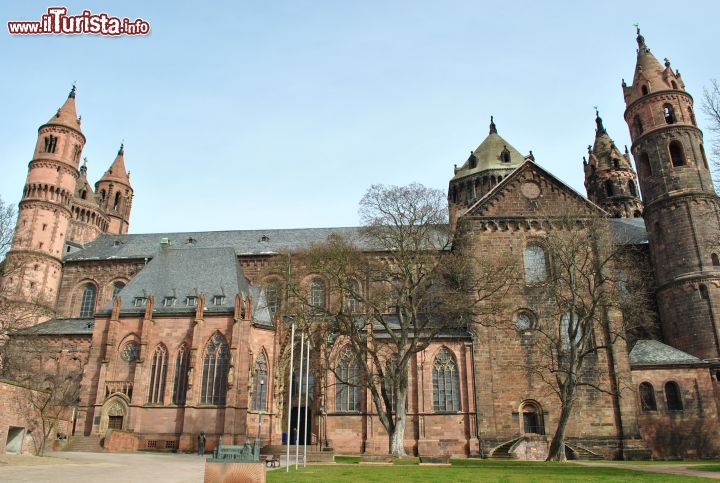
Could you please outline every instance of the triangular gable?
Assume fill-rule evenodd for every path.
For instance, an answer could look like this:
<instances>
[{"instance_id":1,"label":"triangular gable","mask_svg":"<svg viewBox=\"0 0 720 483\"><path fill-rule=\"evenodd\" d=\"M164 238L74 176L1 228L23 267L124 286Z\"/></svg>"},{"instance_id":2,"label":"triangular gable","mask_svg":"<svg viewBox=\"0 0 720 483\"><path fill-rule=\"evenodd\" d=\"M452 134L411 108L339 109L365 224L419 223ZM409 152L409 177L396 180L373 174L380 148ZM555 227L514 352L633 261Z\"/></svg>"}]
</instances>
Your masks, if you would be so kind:
<instances>
[{"instance_id":1,"label":"triangular gable","mask_svg":"<svg viewBox=\"0 0 720 483\"><path fill-rule=\"evenodd\" d=\"M528 160L506 177L484 196L468 209L464 216L497 217L524 217L542 215L542 216L565 215L572 213L580 213L608 215L605 211L532 161Z\"/></svg>"}]
</instances>

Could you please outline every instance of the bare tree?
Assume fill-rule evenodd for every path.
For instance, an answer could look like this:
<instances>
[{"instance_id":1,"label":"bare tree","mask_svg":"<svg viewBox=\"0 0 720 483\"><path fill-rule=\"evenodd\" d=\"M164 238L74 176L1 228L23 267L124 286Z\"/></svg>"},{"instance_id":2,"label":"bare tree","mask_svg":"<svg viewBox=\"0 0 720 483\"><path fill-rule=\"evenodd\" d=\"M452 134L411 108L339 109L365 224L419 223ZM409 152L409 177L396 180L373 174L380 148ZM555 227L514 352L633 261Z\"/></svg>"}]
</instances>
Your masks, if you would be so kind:
<instances>
[{"instance_id":1,"label":"bare tree","mask_svg":"<svg viewBox=\"0 0 720 483\"><path fill-rule=\"evenodd\" d=\"M544 383L551 393L556 395L560 404L559 420L549 447L548 460L565 461L565 433L578 397L585 391L597 391L618 397L619 385L605 365L599 362L600 353L607 359L611 356L612 346L638 324L645 324L652 319L644 313L649 304L649 294L643 291L633 258L633 248L613 238L607 219L599 212L595 214L571 214L546 218L542 224L546 229L540 243L546 261L532 269L532 289L540 299L547 301L528 339L534 358L526 370ZM631 301L629 295L630 286L634 290Z\"/></svg>"},{"instance_id":2,"label":"bare tree","mask_svg":"<svg viewBox=\"0 0 720 483\"><path fill-rule=\"evenodd\" d=\"M12 335L5 348L6 361L0 370L2 378L18 382L28 390L16 392L16 397L9 403L14 405L14 412L22 416L28 423L27 431L31 434L35 449L35 454L43 456L46 445L53 433L62 431L61 421L69 421L72 408L78 402L82 372L82 359L74 347L58 339L34 334L31 328Z\"/></svg>"},{"instance_id":3,"label":"bare tree","mask_svg":"<svg viewBox=\"0 0 720 483\"><path fill-rule=\"evenodd\" d=\"M350 240L337 235L322 243L278 259L284 266L275 268L276 273L285 273L288 296L283 312L304 327L321 322L326 334L318 339L331 342L323 349L325 368L331 372L343 392L353 387L367 388L380 421L389 436L389 452L396 456L405 456L404 435L407 417L408 365L415 355L429 347L440 334L459 330L466 331L474 317L482 313L487 320L500 313L501 297L515 275L512 265L501 257L492 259L469 256L453 249L453 237L447 222L447 203L445 193L417 184L402 187L375 185L370 188L360 202L360 213L363 223L360 240ZM340 348L352 358L353 370L337 370L336 363ZM303 282L302 274L313 274L317 279L313 282Z\"/></svg>"},{"instance_id":4,"label":"bare tree","mask_svg":"<svg viewBox=\"0 0 720 483\"><path fill-rule=\"evenodd\" d=\"M703 89L703 96L702 109L707 118L709 125L708 129L713 136L711 154L712 154L711 163L713 175L713 180L716 185L720 184L720 85L716 79L711 79L710 86Z\"/></svg>"}]
</instances>

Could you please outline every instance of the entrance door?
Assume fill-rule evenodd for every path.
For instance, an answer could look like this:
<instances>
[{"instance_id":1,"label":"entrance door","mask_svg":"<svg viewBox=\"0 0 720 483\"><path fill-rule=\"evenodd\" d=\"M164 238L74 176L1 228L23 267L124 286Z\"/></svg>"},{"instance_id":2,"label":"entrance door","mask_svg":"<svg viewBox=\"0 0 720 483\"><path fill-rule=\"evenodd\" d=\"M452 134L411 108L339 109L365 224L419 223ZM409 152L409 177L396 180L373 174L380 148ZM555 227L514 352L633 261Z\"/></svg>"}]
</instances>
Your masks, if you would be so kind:
<instances>
[{"instance_id":1,"label":"entrance door","mask_svg":"<svg viewBox=\"0 0 720 483\"><path fill-rule=\"evenodd\" d=\"M299 420L298 417L298 408L296 407L292 409L291 418L291 438L290 445L295 444L295 431L298 431L299 437L299 444L312 444L311 436L312 420L312 413L307 410L307 435L305 432L305 420L304 420L307 408L301 406L299 413Z\"/></svg>"},{"instance_id":2,"label":"entrance door","mask_svg":"<svg viewBox=\"0 0 720 483\"><path fill-rule=\"evenodd\" d=\"M108 419L108 429L122 430L123 424L123 416L109 416Z\"/></svg>"},{"instance_id":3,"label":"entrance door","mask_svg":"<svg viewBox=\"0 0 720 483\"><path fill-rule=\"evenodd\" d=\"M23 427L13 427L9 427L8 435L6 443L5 452L10 453L20 454L22 449L22 443L24 436L25 431Z\"/></svg>"}]
</instances>

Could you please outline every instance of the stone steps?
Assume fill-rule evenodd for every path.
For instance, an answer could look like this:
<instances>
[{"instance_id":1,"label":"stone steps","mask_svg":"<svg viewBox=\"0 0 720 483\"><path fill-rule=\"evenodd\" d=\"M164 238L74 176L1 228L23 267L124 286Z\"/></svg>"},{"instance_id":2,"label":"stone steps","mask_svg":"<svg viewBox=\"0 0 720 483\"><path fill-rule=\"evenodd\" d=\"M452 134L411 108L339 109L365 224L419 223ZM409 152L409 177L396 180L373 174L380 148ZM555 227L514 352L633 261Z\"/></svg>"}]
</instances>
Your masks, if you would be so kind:
<instances>
[{"instance_id":1,"label":"stone steps","mask_svg":"<svg viewBox=\"0 0 720 483\"><path fill-rule=\"evenodd\" d=\"M105 452L101 445L101 436L70 436L68 442L68 443L64 450L64 451L85 452Z\"/></svg>"}]
</instances>

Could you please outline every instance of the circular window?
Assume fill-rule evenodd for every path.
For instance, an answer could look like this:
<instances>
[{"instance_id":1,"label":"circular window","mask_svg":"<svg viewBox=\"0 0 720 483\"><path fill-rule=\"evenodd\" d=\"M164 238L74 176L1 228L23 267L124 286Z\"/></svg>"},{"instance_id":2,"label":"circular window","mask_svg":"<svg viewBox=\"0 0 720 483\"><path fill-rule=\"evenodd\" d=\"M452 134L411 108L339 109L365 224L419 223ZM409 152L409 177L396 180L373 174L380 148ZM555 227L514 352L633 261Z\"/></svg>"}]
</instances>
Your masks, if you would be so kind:
<instances>
[{"instance_id":1,"label":"circular window","mask_svg":"<svg viewBox=\"0 0 720 483\"><path fill-rule=\"evenodd\" d=\"M528 330L532 328L532 320L530 316L526 313L521 313L517 315L515 324L518 331L524 331Z\"/></svg>"},{"instance_id":2,"label":"circular window","mask_svg":"<svg viewBox=\"0 0 720 483\"><path fill-rule=\"evenodd\" d=\"M125 346L121 354L122 360L129 362L134 362L138 360L139 356L139 352L140 348L138 342L128 342Z\"/></svg>"},{"instance_id":3,"label":"circular window","mask_svg":"<svg viewBox=\"0 0 720 483\"><path fill-rule=\"evenodd\" d=\"M529 199L536 199L541 193L540 187L537 183L530 181L521 184L521 191L524 196Z\"/></svg>"}]
</instances>

